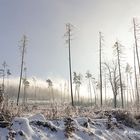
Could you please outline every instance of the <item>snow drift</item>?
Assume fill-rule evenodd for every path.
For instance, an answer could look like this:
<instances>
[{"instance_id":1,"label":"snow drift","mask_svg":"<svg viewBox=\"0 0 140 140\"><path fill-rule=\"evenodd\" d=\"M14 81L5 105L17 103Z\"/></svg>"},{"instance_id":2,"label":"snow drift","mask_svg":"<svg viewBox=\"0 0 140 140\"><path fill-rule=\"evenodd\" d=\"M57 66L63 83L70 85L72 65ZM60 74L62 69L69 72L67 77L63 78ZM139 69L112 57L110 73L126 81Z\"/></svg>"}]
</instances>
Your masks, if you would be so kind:
<instances>
[{"instance_id":1,"label":"snow drift","mask_svg":"<svg viewBox=\"0 0 140 140\"><path fill-rule=\"evenodd\" d=\"M112 124L111 127L108 127L108 119L93 119L85 117L67 118L52 120L46 120L44 116L41 114L37 114L28 118L24 117L15 117L12 122L12 124L10 128L0 128L0 140L7 140L8 138L12 138L16 140L68 140L66 139L73 140L140 140L140 132L134 129L117 122L118 121L114 118L109 122Z\"/></svg>"}]
</instances>

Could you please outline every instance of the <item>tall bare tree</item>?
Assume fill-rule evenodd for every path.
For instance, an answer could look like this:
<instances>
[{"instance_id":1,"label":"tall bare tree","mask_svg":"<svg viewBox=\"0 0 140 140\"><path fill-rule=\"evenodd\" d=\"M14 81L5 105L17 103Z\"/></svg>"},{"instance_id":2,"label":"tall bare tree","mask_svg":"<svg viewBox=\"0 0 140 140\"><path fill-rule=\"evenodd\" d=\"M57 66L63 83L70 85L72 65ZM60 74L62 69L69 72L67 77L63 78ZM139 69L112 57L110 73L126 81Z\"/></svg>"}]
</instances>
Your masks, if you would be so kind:
<instances>
[{"instance_id":1,"label":"tall bare tree","mask_svg":"<svg viewBox=\"0 0 140 140\"><path fill-rule=\"evenodd\" d=\"M17 107L19 104L19 100L21 88L21 84L22 80L23 76L22 78L23 73L24 59L26 46L27 40L27 38L24 34L22 41L21 39L22 44L21 48L22 52L21 51L22 55L21 61L21 65L20 70L21 68L20 73L20 78L18 90L17 101Z\"/></svg>"},{"instance_id":2,"label":"tall bare tree","mask_svg":"<svg viewBox=\"0 0 140 140\"><path fill-rule=\"evenodd\" d=\"M136 60L135 51L135 47L133 51L134 57L134 66L135 80L135 87L136 99L137 107L137 111L139 108L139 95L138 82L136 68Z\"/></svg>"},{"instance_id":3,"label":"tall bare tree","mask_svg":"<svg viewBox=\"0 0 140 140\"><path fill-rule=\"evenodd\" d=\"M120 85L119 80L119 76L117 72L117 63L113 62L112 66L108 65L110 64L104 63L104 64L108 71L109 81L110 82L114 97L114 108L118 107L117 106L117 97L119 90Z\"/></svg>"},{"instance_id":4,"label":"tall bare tree","mask_svg":"<svg viewBox=\"0 0 140 140\"><path fill-rule=\"evenodd\" d=\"M6 96L7 100L6 98L7 102L7 106L8 106L9 100L9 76L12 74L10 70L11 69L7 69L7 94Z\"/></svg>"},{"instance_id":5,"label":"tall bare tree","mask_svg":"<svg viewBox=\"0 0 140 140\"><path fill-rule=\"evenodd\" d=\"M104 74L104 87L105 99L105 104L106 106L107 96L107 82L106 75L106 71Z\"/></svg>"},{"instance_id":6,"label":"tall bare tree","mask_svg":"<svg viewBox=\"0 0 140 140\"><path fill-rule=\"evenodd\" d=\"M136 24L136 20L137 19L133 18L133 24L134 32L135 46L135 51L137 59L138 66L139 72L139 76L140 74L140 65L139 54L138 47L138 43L139 35L138 37L139 31L139 26L140 25Z\"/></svg>"},{"instance_id":7,"label":"tall bare tree","mask_svg":"<svg viewBox=\"0 0 140 140\"><path fill-rule=\"evenodd\" d=\"M37 81L35 77L31 78L33 79L34 85L34 96L35 102L36 104L37 94Z\"/></svg>"},{"instance_id":8,"label":"tall bare tree","mask_svg":"<svg viewBox=\"0 0 140 140\"><path fill-rule=\"evenodd\" d=\"M139 108L139 96L138 81L136 69L137 68L136 64L136 60L137 58L137 62L139 73L140 76L140 63L139 56L138 45L138 41L140 37L139 35L140 33L140 27L138 23L136 23L136 18L133 18L133 26L134 32L133 30L134 34L135 43L134 54L134 65L135 79L135 88L137 100L136 99L137 103L137 111Z\"/></svg>"},{"instance_id":9,"label":"tall bare tree","mask_svg":"<svg viewBox=\"0 0 140 140\"><path fill-rule=\"evenodd\" d=\"M132 85L132 67L127 62L126 69L125 68L126 76L127 76L127 94L130 94L126 96L129 96L132 104L135 98L134 91L133 91L133 85ZM130 83L130 84L129 84ZM130 86L129 86L130 85Z\"/></svg>"},{"instance_id":10,"label":"tall bare tree","mask_svg":"<svg viewBox=\"0 0 140 140\"><path fill-rule=\"evenodd\" d=\"M89 95L88 100L90 97L90 103L92 107L92 97L91 84L92 75L88 70L86 73L86 76L85 76L88 81L88 85Z\"/></svg>"},{"instance_id":11,"label":"tall bare tree","mask_svg":"<svg viewBox=\"0 0 140 140\"><path fill-rule=\"evenodd\" d=\"M3 81L2 79L2 83L0 87L0 111L2 111L4 103L4 94L3 85ZM2 76L4 80L4 70L5 69L0 69L0 76Z\"/></svg>"},{"instance_id":12,"label":"tall bare tree","mask_svg":"<svg viewBox=\"0 0 140 140\"><path fill-rule=\"evenodd\" d=\"M102 101L102 40L103 38L101 32L99 32L99 60L100 74L100 100L101 108L103 104Z\"/></svg>"},{"instance_id":13,"label":"tall bare tree","mask_svg":"<svg viewBox=\"0 0 140 140\"><path fill-rule=\"evenodd\" d=\"M27 88L28 88L30 83L29 82L27 79L27 68L25 66L23 70L24 70L24 75L22 79L23 85L23 106L27 106Z\"/></svg>"},{"instance_id":14,"label":"tall bare tree","mask_svg":"<svg viewBox=\"0 0 140 140\"><path fill-rule=\"evenodd\" d=\"M27 106L27 87L28 89L30 82L29 84L29 80L28 82L26 78L23 78L24 91L23 100L23 106Z\"/></svg>"},{"instance_id":15,"label":"tall bare tree","mask_svg":"<svg viewBox=\"0 0 140 140\"><path fill-rule=\"evenodd\" d=\"M97 82L93 76L92 79L92 85L94 93L94 99L95 107L97 104L97 93L96 89L97 85Z\"/></svg>"},{"instance_id":16,"label":"tall bare tree","mask_svg":"<svg viewBox=\"0 0 140 140\"><path fill-rule=\"evenodd\" d=\"M129 74L129 79L131 87L132 96L133 98L133 102L134 102L136 97L135 96L134 88L132 82L133 84L132 77L132 71L130 69Z\"/></svg>"},{"instance_id":17,"label":"tall bare tree","mask_svg":"<svg viewBox=\"0 0 140 140\"><path fill-rule=\"evenodd\" d=\"M5 75L6 71L6 67L8 66L5 60L2 65L3 67L4 74L3 75L3 85L2 83L3 92L5 92L5 77L6 73Z\"/></svg>"},{"instance_id":18,"label":"tall bare tree","mask_svg":"<svg viewBox=\"0 0 140 140\"><path fill-rule=\"evenodd\" d=\"M78 100L76 99L77 97L76 98L77 94L76 96L77 92L78 88L77 90L78 86L77 88L77 73L75 72L73 72L73 82L75 85L75 94L74 92L75 96L75 100Z\"/></svg>"},{"instance_id":19,"label":"tall bare tree","mask_svg":"<svg viewBox=\"0 0 140 140\"><path fill-rule=\"evenodd\" d=\"M71 59L71 34L72 28L73 26L69 23L67 24L66 25L66 31L67 29L65 36L66 36L69 38L65 41L68 43L69 55L69 70L70 82L70 86L71 98L72 106L74 106L73 96L73 92L72 79L72 72Z\"/></svg>"},{"instance_id":20,"label":"tall bare tree","mask_svg":"<svg viewBox=\"0 0 140 140\"><path fill-rule=\"evenodd\" d=\"M124 104L123 91L123 85L122 81L121 68L121 62L120 55L122 54L122 50L121 49L122 45L119 43L117 42L116 41L114 46L117 57L118 68L119 74L120 86L121 96L121 100L122 108L124 108Z\"/></svg>"},{"instance_id":21,"label":"tall bare tree","mask_svg":"<svg viewBox=\"0 0 140 140\"><path fill-rule=\"evenodd\" d=\"M81 84L82 76L81 74L77 74L76 72L73 72L73 81L75 85L75 98L76 100L76 96L77 96L78 104L80 100L80 95L79 91L80 93L80 88ZM77 94L77 95L76 95L76 94Z\"/></svg>"}]
</instances>

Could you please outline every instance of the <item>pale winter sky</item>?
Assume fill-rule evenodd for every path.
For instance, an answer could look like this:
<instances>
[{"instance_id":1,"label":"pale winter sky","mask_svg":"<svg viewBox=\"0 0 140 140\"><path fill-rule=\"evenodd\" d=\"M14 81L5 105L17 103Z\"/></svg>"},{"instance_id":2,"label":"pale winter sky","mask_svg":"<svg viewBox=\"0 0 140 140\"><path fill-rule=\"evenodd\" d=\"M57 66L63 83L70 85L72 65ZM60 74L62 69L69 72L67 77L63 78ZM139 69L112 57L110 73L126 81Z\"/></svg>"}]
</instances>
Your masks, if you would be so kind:
<instances>
[{"instance_id":1,"label":"pale winter sky","mask_svg":"<svg viewBox=\"0 0 140 140\"><path fill-rule=\"evenodd\" d=\"M100 31L103 33L105 42L103 47L104 53L104 59L108 59L111 54L111 49L116 39L120 40L123 45L128 49L132 47L133 43L132 20L133 17L140 17L140 0L0 0L0 63L2 64L5 59L10 68L12 72L13 76L18 76L20 72L20 55L19 50L20 42L19 42L22 38L23 34L26 34L28 38L27 48L26 59L27 72L28 76L35 76L40 78L45 79L50 76L68 79L68 50L67 45L65 42L64 34L65 32L65 24L69 22L74 25L73 31L72 50L72 71L80 72L83 74L89 69L94 75L98 76L98 32ZM131 61L132 57L130 58L132 51L130 51L128 61Z\"/></svg>"}]
</instances>

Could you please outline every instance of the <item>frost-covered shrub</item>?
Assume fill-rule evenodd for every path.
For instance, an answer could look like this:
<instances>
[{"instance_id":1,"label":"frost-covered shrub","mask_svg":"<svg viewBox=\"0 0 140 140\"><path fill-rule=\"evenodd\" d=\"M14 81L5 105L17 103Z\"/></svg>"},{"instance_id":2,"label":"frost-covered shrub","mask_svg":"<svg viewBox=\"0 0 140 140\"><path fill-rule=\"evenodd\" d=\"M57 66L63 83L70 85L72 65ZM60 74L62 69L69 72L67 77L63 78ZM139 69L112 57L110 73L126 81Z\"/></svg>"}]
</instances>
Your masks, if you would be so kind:
<instances>
[{"instance_id":1,"label":"frost-covered shrub","mask_svg":"<svg viewBox=\"0 0 140 140\"><path fill-rule=\"evenodd\" d=\"M134 117L140 124L140 114L136 114Z\"/></svg>"},{"instance_id":2,"label":"frost-covered shrub","mask_svg":"<svg viewBox=\"0 0 140 140\"><path fill-rule=\"evenodd\" d=\"M6 121L11 121L14 115L15 114L11 114L13 113L9 110L4 110L2 113L2 114L4 117Z\"/></svg>"},{"instance_id":3,"label":"frost-covered shrub","mask_svg":"<svg viewBox=\"0 0 140 140\"><path fill-rule=\"evenodd\" d=\"M11 131L10 129L7 137L6 136L7 140L15 140L16 132L11 129Z\"/></svg>"},{"instance_id":4,"label":"frost-covered shrub","mask_svg":"<svg viewBox=\"0 0 140 140\"><path fill-rule=\"evenodd\" d=\"M67 118L64 120L65 124L65 135L67 138L72 137L72 133L75 132L74 122L71 118Z\"/></svg>"},{"instance_id":5,"label":"frost-covered shrub","mask_svg":"<svg viewBox=\"0 0 140 140\"><path fill-rule=\"evenodd\" d=\"M11 122L11 120L12 120L15 115L16 117L16 113L9 107L11 106L7 106L7 107L2 109L0 113L0 121L7 121Z\"/></svg>"},{"instance_id":6,"label":"frost-covered shrub","mask_svg":"<svg viewBox=\"0 0 140 140\"><path fill-rule=\"evenodd\" d=\"M72 112L72 110L71 106L67 106L65 109L66 116L71 116Z\"/></svg>"},{"instance_id":7,"label":"frost-covered shrub","mask_svg":"<svg viewBox=\"0 0 140 140\"><path fill-rule=\"evenodd\" d=\"M1 86L0 89L0 110L2 110L4 106L4 96L3 91Z\"/></svg>"},{"instance_id":8,"label":"frost-covered shrub","mask_svg":"<svg viewBox=\"0 0 140 140\"><path fill-rule=\"evenodd\" d=\"M57 107L53 108L52 109L52 119L58 118L57 117Z\"/></svg>"},{"instance_id":9,"label":"frost-covered shrub","mask_svg":"<svg viewBox=\"0 0 140 140\"><path fill-rule=\"evenodd\" d=\"M95 112L94 110L96 120L97 119L101 119L108 118L108 117L110 113L110 111L104 110L106 111L100 110L96 110Z\"/></svg>"},{"instance_id":10,"label":"frost-covered shrub","mask_svg":"<svg viewBox=\"0 0 140 140\"><path fill-rule=\"evenodd\" d=\"M113 111L112 114L117 120L119 122L120 122L126 126L134 128L132 127L135 127L137 125L137 121L136 120L132 114L126 111L120 110L115 110L117 111Z\"/></svg>"},{"instance_id":11,"label":"frost-covered shrub","mask_svg":"<svg viewBox=\"0 0 140 140\"><path fill-rule=\"evenodd\" d=\"M33 121L29 123L32 124L45 127L49 129L53 132L57 132L57 130L55 126L48 122L37 121Z\"/></svg>"}]
</instances>

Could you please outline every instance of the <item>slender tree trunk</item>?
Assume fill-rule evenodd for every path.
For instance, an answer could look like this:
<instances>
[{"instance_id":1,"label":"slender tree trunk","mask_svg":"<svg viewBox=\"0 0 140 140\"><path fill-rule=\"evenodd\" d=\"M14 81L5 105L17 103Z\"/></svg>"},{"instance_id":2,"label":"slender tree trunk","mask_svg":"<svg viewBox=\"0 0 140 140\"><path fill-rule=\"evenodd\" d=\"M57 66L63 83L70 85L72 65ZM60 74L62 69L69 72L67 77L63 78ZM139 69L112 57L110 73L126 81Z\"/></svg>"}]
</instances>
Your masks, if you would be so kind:
<instances>
[{"instance_id":1,"label":"slender tree trunk","mask_svg":"<svg viewBox=\"0 0 140 140\"><path fill-rule=\"evenodd\" d=\"M6 100L7 104L6 102L8 108L9 102L9 75L7 73L7 96L6 94L7 98L6 96L7 100L6 98L7 102Z\"/></svg>"},{"instance_id":2,"label":"slender tree trunk","mask_svg":"<svg viewBox=\"0 0 140 140\"><path fill-rule=\"evenodd\" d=\"M101 52L102 44L102 39L101 32L99 32L99 59L100 73L100 100L101 108L103 103L102 102L102 64L101 66L102 62L102 53L101 55L102 51Z\"/></svg>"},{"instance_id":3,"label":"slender tree trunk","mask_svg":"<svg viewBox=\"0 0 140 140\"><path fill-rule=\"evenodd\" d=\"M23 72L24 58L25 51L26 41L26 36L24 36L23 39L22 54L21 68L20 77L20 78L18 91L17 102L17 107L19 103L19 101L20 92L21 88L22 76Z\"/></svg>"},{"instance_id":4,"label":"slender tree trunk","mask_svg":"<svg viewBox=\"0 0 140 140\"><path fill-rule=\"evenodd\" d=\"M77 94L78 96L78 105L80 102L80 86L78 86Z\"/></svg>"},{"instance_id":5,"label":"slender tree trunk","mask_svg":"<svg viewBox=\"0 0 140 140\"><path fill-rule=\"evenodd\" d=\"M73 96L73 92L72 79L72 72L71 68L72 70L71 65L71 25L69 24L67 24L68 30L68 41L69 55L69 67L70 81L70 86L71 94L71 98L72 106L74 106Z\"/></svg>"},{"instance_id":6,"label":"slender tree trunk","mask_svg":"<svg viewBox=\"0 0 140 140\"><path fill-rule=\"evenodd\" d=\"M126 90L125 89L123 93L124 103L124 108L126 108L126 98L127 98L126 94Z\"/></svg>"},{"instance_id":7,"label":"slender tree trunk","mask_svg":"<svg viewBox=\"0 0 140 140\"><path fill-rule=\"evenodd\" d=\"M133 99L133 103L135 100L135 96L133 88L132 79L131 75L129 75L129 77L131 88Z\"/></svg>"},{"instance_id":8,"label":"slender tree trunk","mask_svg":"<svg viewBox=\"0 0 140 140\"><path fill-rule=\"evenodd\" d=\"M128 108L129 102L129 97L132 95L129 95L129 84L128 80L129 82L128 77L128 72L127 75L127 104L126 102Z\"/></svg>"},{"instance_id":9,"label":"slender tree trunk","mask_svg":"<svg viewBox=\"0 0 140 140\"><path fill-rule=\"evenodd\" d=\"M94 92L94 99L95 107L97 103L96 99L97 100L95 87L93 82L92 80L92 84Z\"/></svg>"},{"instance_id":10,"label":"slender tree trunk","mask_svg":"<svg viewBox=\"0 0 140 140\"><path fill-rule=\"evenodd\" d=\"M133 101L133 97L132 93L133 95L130 85L129 87L129 92L131 105L130 105L132 108Z\"/></svg>"},{"instance_id":11,"label":"slender tree trunk","mask_svg":"<svg viewBox=\"0 0 140 140\"><path fill-rule=\"evenodd\" d=\"M130 83L129 77L129 73L127 73L127 81L128 85L127 83L128 87L128 93L130 101L129 100L128 102L128 108L131 107L132 107L133 101L133 95ZM131 103L130 105L129 103L129 101Z\"/></svg>"},{"instance_id":12,"label":"slender tree trunk","mask_svg":"<svg viewBox=\"0 0 140 140\"><path fill-rule=\"evenodd\" d=\"M114 108L118 107L117 106L117 88L116 75L116 71L114 71L114 87L113 91L114 97ZM112 87L113 89L113 85L112 83Z\"/></svg>"},{"instance_id":13,"label":"slender tree trunk","mask_svg":"<svg viewBox=\"0 0 140 140\"><path fill-rule=\"evenodd\" d=\"M4 61L2 65L3 65L3 82L2 87L3 89L2 88L4 94L5 92L5 72L7 65L5 61Z\"/></svg>"},{"instance_id":14,"label":"slender tree trunk","mask_svg":"<svg viewBox=\"0 0 140 140\"><path fill-rule=\"evenodd\" d=\"M135 89L137 100L136 98L137 106L137 110L139 110L139 93L138 86L137 77L136 70L136 66L135 53L135 48L134 50L134 66L135 80Z\"/></svg>"},{"instance_id":15,"label":"slender tree trunk","mask_svg":"<svg viewBox=\"0 0 140 140\"><path fill-rule=\"evenodd\" d=\"M121 94L121 98L122 108L124 108L124 104L123 95L123 88L122 83L121 70L120 59L120 55L118 43L117 41L116 44L117 54L118 60L118 64L119 72L120 86Z\"/></svg>"},{"instance_id":16,"label":"slender tree trunk","mask_svg":"<svg viewBox=\"0 0 140 140\"><path fill-rule=\"evenodd\" d=\"M105 77L104 82L105 94L105 106L106 104L106 88L107 90L106 85L106 74Z\"/></svg>"},{"instance_id":17,"label":"slender tree trunk","mask_svg":"<svg viewBox=\"0 0 140 140\"><path fill-rule=\"evenodd\" d=\"M75 82L75 103L77 101L76 96L77 90L77 86Z\"/></svg>"},{"instance_id":18,"label":"slender tree trunk","mask_svg":"<svg viewBox=\"0 0 140 140\"><path fill-rule=\"evenodd\" d=\"M138 65L139 73L140 76L140 62L139 57L138 46L137 39L138 41L136 31L136 26L135 19L133 18L134 32L135 46L135 47L136 52L135 50L136 53Z\"/></svg>"},{"instance_id":19,"label":"slender tree trunk","mask_svg":"<svg viewBox=\"0 0 140 140\"><path fill-rule=\"evenodd\" d=\"M118 107L117 106L117 96L114 92L114 108Z\"/></svg>"},{"instance_id":20,"label":"slender tree trunk","mask_svg":"<svg viewBox=\"0 0 140 140\"><path fill-rule=\"evenodd\" d=\"M90 103L92 107L92 97L91 86L90 77L89 80L89 87L90 99Z\"/></svg>"}]
</instances>

